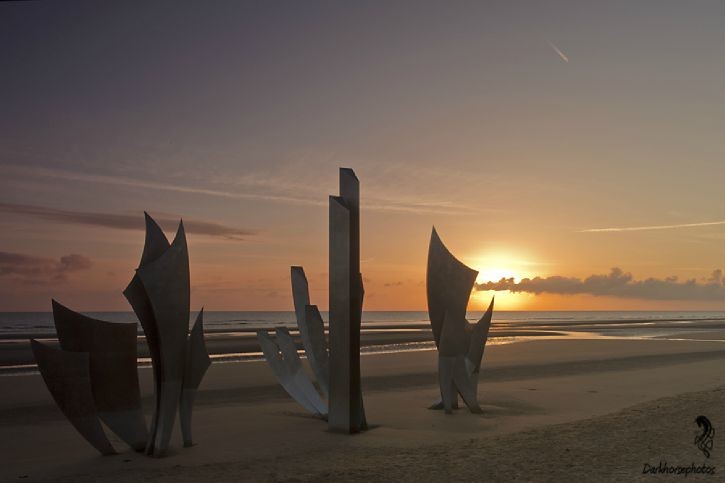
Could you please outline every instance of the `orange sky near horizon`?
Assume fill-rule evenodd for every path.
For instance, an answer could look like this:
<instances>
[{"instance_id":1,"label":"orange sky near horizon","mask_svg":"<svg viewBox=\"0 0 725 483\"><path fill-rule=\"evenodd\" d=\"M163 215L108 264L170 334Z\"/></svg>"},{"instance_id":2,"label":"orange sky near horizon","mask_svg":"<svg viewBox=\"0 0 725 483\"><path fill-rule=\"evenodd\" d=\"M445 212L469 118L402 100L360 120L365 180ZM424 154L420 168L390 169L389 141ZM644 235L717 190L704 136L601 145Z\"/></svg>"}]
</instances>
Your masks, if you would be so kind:
<instances>
[{"instance_id":1,"label":"orange sky near horizon","mask_svg":"<svg viewBox=\"0 0 725 483\"><path fill-rule=\"evenodd\" d=\"M192 308L203 306L208 310L292 310L289 274L289 265L304 265L309 282L312 301L324 310L327 306L327 260L326 225L314 231L313 241L293 250L288 243L279 242L283 247L271 255L259 256L270 248L264 241L219 241L204 235L188 234L192 277ZM83 251L94 261L91 268L71 274L63 282L47 284L30 284L14 288L17 294L14 300L0 299L4 310L49 310L50 297L83 311L129 310L121 292L131 277L143 244L143 231L122 231L105 228L73 228L73 237L80 231L100 238L84 245L99 247L96 255L91 247ZM429 234L424 227L417 231L418 243L410 246L381 240L370 242L371 235L365 222L372 215L363 213L362 267L366 289L365 310L426 310L425 271ZM456 239L447 236L439 225L438 230L450 250L462 261L479 272L478 283L512 277L516 280L562 274L584 278L590 274L589 266L575 266L575 257L560 261L540 249L509 244L506 248L470 249L465 246L475 247L475 236ZM717 301L657 300L634 299L586 294L568 295L547 293L541 294L482 291L473 290L469 305L471 311L485 310L492 295L496 296L496 309L502 310L724 310L725 304ZM607 263L601 263L592 273L608 273ZM667 267L659 268L663 278L667 276ZM659 275L653 266L647 275ZM706 273L684 272L695 277ZM314 208L321 213L326 214L325 208Z\"/></svg>"}]
</instances>

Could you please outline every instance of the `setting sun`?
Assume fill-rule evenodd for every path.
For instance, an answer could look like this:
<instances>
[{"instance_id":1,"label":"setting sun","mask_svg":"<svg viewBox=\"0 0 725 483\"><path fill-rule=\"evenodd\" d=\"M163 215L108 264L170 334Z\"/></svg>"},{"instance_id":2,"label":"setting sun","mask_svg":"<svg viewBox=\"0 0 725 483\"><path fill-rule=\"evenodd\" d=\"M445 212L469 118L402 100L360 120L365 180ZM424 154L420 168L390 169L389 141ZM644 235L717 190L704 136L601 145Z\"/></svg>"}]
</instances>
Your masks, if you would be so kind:
<instances>
[{"instance_id":1,"label":"setting sun","mask_svg":"<svg viewBox=\"0 0 725 483\"><path fill-rule=\"evenodd\" d=\"M489 252L467 259L466 263L479 272L476 282L481 283L498 281L504 278L513 278L517 283L523 278L537 276L532 272L531 267L539 264L523 257L501 252ZM525 299L530 297L526 294L515 294L508 291L474 291L471 298L471 310L484 310L490 301L491 297L495 294L496 298L496 308L506 310L521 309Z\"/></svg>"}]
</instances>

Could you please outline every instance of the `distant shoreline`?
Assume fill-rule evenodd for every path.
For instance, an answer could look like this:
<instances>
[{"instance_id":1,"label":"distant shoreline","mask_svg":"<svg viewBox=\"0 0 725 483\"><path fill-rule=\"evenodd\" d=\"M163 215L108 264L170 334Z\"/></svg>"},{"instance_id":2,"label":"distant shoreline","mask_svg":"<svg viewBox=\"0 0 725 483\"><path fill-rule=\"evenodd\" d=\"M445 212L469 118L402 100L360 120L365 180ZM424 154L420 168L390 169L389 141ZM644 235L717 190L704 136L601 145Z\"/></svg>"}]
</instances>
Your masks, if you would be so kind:
<instances>
[{"instance_id":1,"label":"distant shoreline","mask_svg":"<svg viewBox=\"0 0 725 483\"><path fill-rule=\"evenodd\" d=\"M696 312L584 311L572 311L566 315L559 311L497 311L494 315L489 344L511 343L544 338L640 338L679 337L678 334L725 331L725 316L715 312ZM205 312L205 329L208 351L215 362L235 362L259 360L263 358L255 334L259 330L273 331L277 327L287 327L295 338L300 355L304 357L293 311L271 312ZM435 349L426 311L403 311L399 312L366 312L361 335L363 353L388 353ZM29 313L20 315L13 313L0 313L0 376L31 373L37 370L29 342L30 338L39 339L52 346L57 346L56 333L52 326L52 313ZM142 329L139 324L137 353L140 367L149 366L149 352ZM133 312L120 312L115 314L87 313L94 316L117 322L136 322ZM475 322L477 312L469 312L468 319ZM42 322L36 322L34 317L42 315Z\"/></svg>"},{"instance_id":2,"label":"distant shoreline","mask_svg":"<svg viewBox=\"0 0 725 483\"><path fill-rule=\"evenodd\" d=\"M605 330L609 328L637 328L644 323L653 328L670 328L678 324L687 324L687 328L697 328L718 329L725 328L725 316L696 318L692 317L660 318L655 317L631 319L597 319L589 320L585 319L513 320L493 321L492 330L503 328L520 330L526 328L533 330L567 329L588 330ZM260 330L272 331L278 327L286 327L293 331L296 330L296 323L281 321L277 323L255 324L251 322L240 322L248 325L243 327L223 328L205 327L205 334L253 334ZM421 330L430 330L430 325L429 321L396 323L369 321L363 321L362 329L370 331L375 330L384 330L388 331L416 329ZM49 330L39 331L25 330L8 330L0 327L0 341L7 340L19 340L32 338L43 339L54 339L56 335L55 331ZM140 337L145 336L140 325L137 332ZM476 322L474 318L468 317L469 321ZM329 329L329 324L325 323L325 330ZM720 326L712 323L714 322L721 322Z\"/></svg>"},{"instance_id":3,"label":"distant shoreline","mask_svg":"<svg viewBox=\"0 0 725 483\"><path fill-rule=\"evenodd\" d=\"M681 318L657 319L650 318L632 319L580 320L529 320L494 322L490 334L490 344L509 343L544 338L641 338L678 337L682 334L692 334L725 331L725 318L719 317L693 319ZM361 342L364 352L372 353L403 352L413 350L426 350L435 348L429 322L405 322L399 323L383 322L363 323ZM289 328L303 357L303 347L294 323L289 322L272 325L250 325L246 327L222 328L206 328L207 349L214 360L220 362L245 361L262 359L261 350L255 335L258 330L273 331L275 327L284 326ZM35 361L30 349L29 338L40 339L52 346L58 345L55 331L27 332L0 333L0 376L35 371ZM148 364L149 353L143 333L139 327L137 352L141 367Z\"/></svg>"},{"instance_id":4,"label":"distant shoreline","mask_svg":"<svg viewBox=\"0 0 725 483\"><path fill-rule=\"evenodd\" d=\"M207 331L206 346L212 358L232 360L243 360L254 354L261 358L261 349L256 338L256 330L238 330L236 331ZM402 351L406 348L395 349L395 345L408 344L421 344L430 343L430 349L434 348L432 333L427 323L426 328L394 327L387 328L363 329L361 336L361 344L363 348L380 348L380 350ZM0 337L0 374L19 366L33 366L35 362L30 348L29 339L16 336L9 338ZM528 330L511 330L491 329L491 339L554 336L565 336L564 332ZM141 334L138 338L137 352L140 360L149 358L149 351L144 338ZM43 339L49 346L56 346L58 342L54 333L48 333L45 338L38 334L32 334L32 338ZM302 351L303 347L297 331L293 330L291 333L296 341L298 350ZM32 370L32 367L24 367L24 370Z\"/></svg>"}]
</instances>

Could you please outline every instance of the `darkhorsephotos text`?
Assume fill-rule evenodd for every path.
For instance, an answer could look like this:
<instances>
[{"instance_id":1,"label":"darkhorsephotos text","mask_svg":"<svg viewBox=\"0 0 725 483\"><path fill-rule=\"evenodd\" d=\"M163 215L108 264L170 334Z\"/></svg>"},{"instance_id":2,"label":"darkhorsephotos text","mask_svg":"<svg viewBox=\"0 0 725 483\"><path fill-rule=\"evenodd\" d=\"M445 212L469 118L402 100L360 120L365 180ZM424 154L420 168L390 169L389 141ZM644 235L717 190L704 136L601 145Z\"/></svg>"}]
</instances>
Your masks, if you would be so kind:
<instances>
[{"instance_id":1,"label":"darkhorsephotos text","mask_svg":"<svg viewBox=\"0 0 725 483\"><path fill-rule=\"evenodd\" d=\"M645 463L643 467L642 474L673 474L687 476L691 474L705 474L714 475L716 471L715 466L710 466L703 464L699 466L694 463L688 466L682 466L668 465L666 461L660 461L659 465L655 466Z\"/></svg>"}]
</instances>

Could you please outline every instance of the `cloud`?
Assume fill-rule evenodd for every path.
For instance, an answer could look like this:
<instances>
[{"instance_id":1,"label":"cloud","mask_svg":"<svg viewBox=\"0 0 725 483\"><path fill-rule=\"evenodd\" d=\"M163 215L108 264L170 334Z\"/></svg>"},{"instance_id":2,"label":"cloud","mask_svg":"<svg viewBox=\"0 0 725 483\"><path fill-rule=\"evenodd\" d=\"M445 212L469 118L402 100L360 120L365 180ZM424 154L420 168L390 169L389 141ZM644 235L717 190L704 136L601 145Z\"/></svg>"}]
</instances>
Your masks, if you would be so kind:
<instances>
[{"instance_id":1,"label":"cloud","mask_svg":"<svg viewBox=\"0 0 725 483\"><path fill-rule=\"evenodd\" d=\"M193 187L132 178L121 176L112 176L82 173L64 170L43 168L28 168L21 166L6 165L1 167L10 173L17 173L39 177L46 177L60 179L68 181L78 181L102 184L166 191L205 195L218 197L238 199L250 199L276 201L292 203L303 203L310 204L310 200L302 198L230 191ZM319 201L311 204L324 204L327 202Z\"/></svg>"},{"instance_id":2,"label":"cloud","mask_svg":"<svg viewBox=\"0 0 725 483\"><path fill-rule=\"evenodd\" d=\"M327 207L328 200L323 189L310 189L310 184L298 183L291 183L285 178L272 178L238 177L233 180L241 189L225 189L191 186L113 175L92 174L83 172L6 164L0 165L0 169L4 174L56 179L74 182L80 182L172 192L221 198L273 202L294 205L301 205ZM460 215L480 212L481 208L464 206L445 200L423 199L413 195L404 196L399 193L393 196L383 194L377 195L368 193L363 209L374 211L419 214Z\"/></svg>"},{"instance_id":3,"label":"cloud","mask_svg":"<svg viewBox=\"0 0 725 483\"><path fill-rule=\"evenodd\" d=\"M563 53L563 51L556 46L553 42L549 41L546 41L549 45L558 55L564 62L569 63L569 59L567 55Z\"/></svg>"},{"instance_id":4,"label":"cloud","mask_svg":"<svg viewBox=\"0 0 725 483\"><path fill-rule=\"evenodd\" d=\"M712 272L710 277L707 280L708 283L720 283L724 280L722 280L722 275L723 273L721 269L717 269Z\"/></svg>"},{"instance_id":5,"label":"cloud","mask_svg":"<svg viewBox=\"0 0 725 483\"><path fill-rule=\"evenodd\" d=\"M0 202L0 212L5 213L30 216L56 223L72 224L131 230L144 230L144 218L140 215L131 215L63 210L47 207L7 203ZM193 234L197 234L220 237L237 240L256 234L256 231L234 228L212 222L185 219L184 223L186 231ZM179 220L175 217L162 216L154 218L163 228L172 231L176 229Z\"/></svg>"},{"instance_id":6,"label":"cloud","mask_svg":"<svg viewBox=\"0 0 725 483\"><path fill-rule=\"evenodd\" d=\"M401 281L397 281L395 282L388 282L383 285L386 287L394 287L403 286L405 282Z\"/></svg>"},{"instance_id":7,"label":"cloud","mask_svg":"<svg viewBox=\"0 0 725 483\"><path fill-rule=\"evenodd\" d=\"M88 258L78 254L69 254L60 258L60 262L58 267L60 272L64 273L87 269L91 268L92 264L91 260Z\"/></svg>"},{"instance_id":8,"label":"cloud","mask_svg":"<svg viewBox=\"0 0 725 483\"><path fill-rule=\"evenodd\" d=\"M598 228L593 228L581 230L578 233L592 233L615 232L644 231L673 229L699 227L721 225L725 224L725 220L719 221L703 222L682 224L662 225L656 225L632 227L620 227Z\"/></svg>"},{"instance_id":9,"label":"cloud","mask_svg":"<svg viewBox=\"0 0 725 483\"><path fill-rule=\"evenodd\" d=\"M71 254L63 256L58 260L10 252L0 252L0 277L9 278L22 283L33 284L43 284L66 281L67 274L91 268L92 262L89 258L78 254Z\"/></svg>"},{"instance_id":10,"label":"cloud","mask_svg":"<svg viewBox=\"0 0 725 483\"><path fill-rule=\"evenodd\" d=\"M595 274L584 279L560 276L525 278L518 282L511 278L503 278L498 281L490 281L476 284L476 290L483 291L510 291L514 293L529 293L538 295L546 293L568 295L584 294L598 296L655 300L725 300L725 286L723 282L721 270L714 270L710 278L702 282L692 279L681 282L675 277L667 277L663 279L649 278L635 281L631 274L623 272L620 268L612 268L609 274Z\"/></svg>"}]
</instances>

